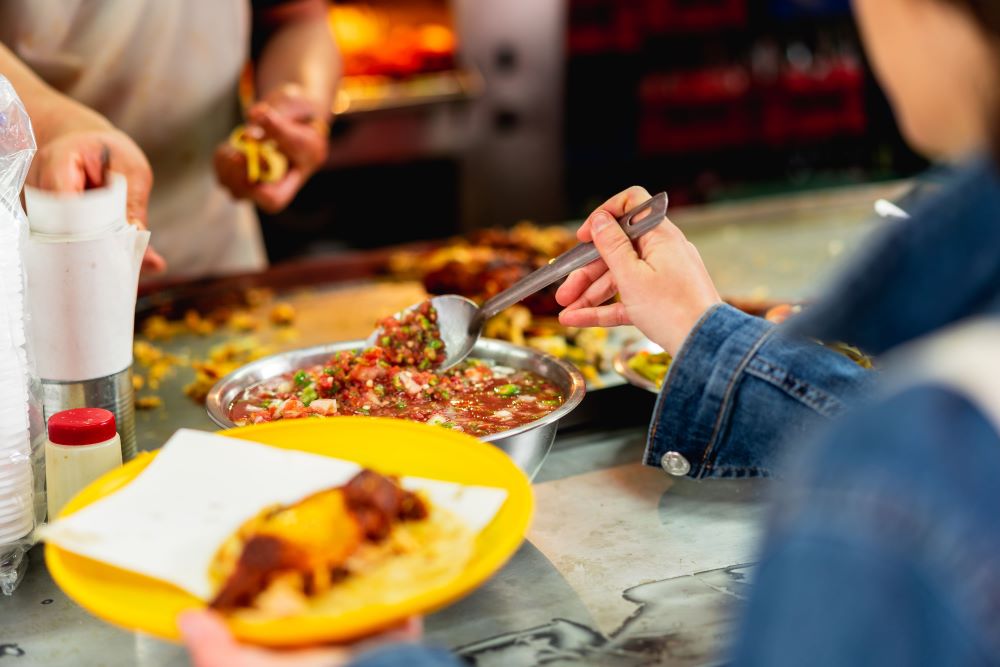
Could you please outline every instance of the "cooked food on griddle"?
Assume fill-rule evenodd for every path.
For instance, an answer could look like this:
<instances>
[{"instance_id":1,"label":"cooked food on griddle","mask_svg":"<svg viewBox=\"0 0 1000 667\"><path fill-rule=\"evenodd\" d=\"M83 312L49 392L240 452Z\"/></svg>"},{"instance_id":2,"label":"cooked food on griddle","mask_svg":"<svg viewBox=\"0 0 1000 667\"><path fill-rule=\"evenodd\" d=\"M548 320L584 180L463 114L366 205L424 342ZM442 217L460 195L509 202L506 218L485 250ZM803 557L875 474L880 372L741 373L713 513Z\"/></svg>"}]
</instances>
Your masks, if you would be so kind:
<instances>
[{"instance_id":1,"label":"cooked food on griddle","mask_svg":"<svg viewBox=\"0 0 1000 667\"><path fill-rule=\"evenodd\" d=\"M422 280L427 291L432 294L458 294L480 302L485 301L575 245L577 241L570 231L562 227L539 227L530 223L522 223L508 230L489 229L473 232L466 238L456 239L438 248L424 252L397 253L390 261L390 269L394 274L413 276ZM524 303L534 315L556 315L561 309L554 299L555 285L525 299Z\"/></svg>"},{"instance_id":2,"label":"cooked food on griddle","mask_svg":"<svg viewBox=\"0 0 1000 667\"><path fill-rule=\"evenodd\" d=\"M509 229L489 229L476 231L429 250L397 252L389 259L388 270L396 276L420 279L429 294L459 294L481 303L575 245L578 241L569 229L559 226L545 227L523 222ZM600 373L606 369L611 356L607 349L607 331L603 329L575 329L561 326L555 317L561 309L554 297L555 285L527 298L520 304L508 309L487 323L483 335L538 349L575 363L590 383L598 383Z\"/></svg>"}]
</instances>

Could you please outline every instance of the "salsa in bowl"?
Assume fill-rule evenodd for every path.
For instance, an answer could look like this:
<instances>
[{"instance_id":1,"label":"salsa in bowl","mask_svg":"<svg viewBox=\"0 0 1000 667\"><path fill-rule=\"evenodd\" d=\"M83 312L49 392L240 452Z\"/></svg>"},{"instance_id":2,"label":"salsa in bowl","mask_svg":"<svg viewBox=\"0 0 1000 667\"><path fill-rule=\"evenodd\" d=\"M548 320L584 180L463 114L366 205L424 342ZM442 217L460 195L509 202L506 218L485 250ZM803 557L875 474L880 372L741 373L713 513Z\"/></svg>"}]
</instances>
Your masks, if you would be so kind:
<instances>
[{"instance_id":1,"label":"salsa in bowl","mask_svg":"<svg viewBox=\"0 0 1000 667\"><path fill-rule=\"evenodd\" d=\"M580 371L567 362L535 350L492 339L480 339L472 352L473 362L479 361L501 373L530 373L559 390L561 397L559 405L546 406L551 409L542 415L524 423L511 422L508 428L478 435L479 439L490 442L505 450L529 476L536 472L552 444L558 421L580 404L585 392L585 381ZM244 409L240 402L248 397L248 390L275 382L286 382L302 369L325 369L328 362L342 352L358 353L363 351L364 341L349 341L296 350L266 357L251 363L221 379L209 393L206 403L209 417L223 429L238 426ZM493 389L500 385L491 384L489 402L509 399Z\"/></svg>"},{"instance_id":2,"label":"salsa in bowl","mask_svg":"<svg viewBox=\"0 0 1000 667\"><path fill-rule=\"evenodd\" d=\"M260 424L283 419L344 415L392 417L436 425L481 437L526 424L545 416L563 404L563 392L558 386L529 370L507 367L485 359L471 358L444 372L399 365L393 362L383 349L376 347L361 351L345 350L338 352L320 364L305 367L248 387L232 405L229 416L238 425Z\"/></svg>"}]
</instances>

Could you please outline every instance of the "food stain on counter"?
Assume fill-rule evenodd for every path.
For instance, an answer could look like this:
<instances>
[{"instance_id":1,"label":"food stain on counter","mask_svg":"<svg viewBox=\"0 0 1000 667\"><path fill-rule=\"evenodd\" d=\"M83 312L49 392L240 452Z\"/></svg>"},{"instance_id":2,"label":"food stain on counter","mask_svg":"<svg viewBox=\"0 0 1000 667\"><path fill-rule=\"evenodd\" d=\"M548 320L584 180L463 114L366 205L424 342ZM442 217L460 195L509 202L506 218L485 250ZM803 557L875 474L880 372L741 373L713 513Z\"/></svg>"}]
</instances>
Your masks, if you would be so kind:
<instances>
[{"instance_id":1,"label":"food stain on counter","mask_svg":"<svg viewBox=\"0 0 1000 667\"><path fill-rule=\"evenodd\" d=\"M531 667L544 664L621 667L652 667L658 665L689 667L716 664L720 661L719 648L728 644L738 606L746 598L748 574L754 566L747 564L739 565L649 582L622 591L619 597L639 607L606 634L588 624L558 617L545 624L499 635L456 648L456 653L476 667Z\"/></svg>"}]
</instances>

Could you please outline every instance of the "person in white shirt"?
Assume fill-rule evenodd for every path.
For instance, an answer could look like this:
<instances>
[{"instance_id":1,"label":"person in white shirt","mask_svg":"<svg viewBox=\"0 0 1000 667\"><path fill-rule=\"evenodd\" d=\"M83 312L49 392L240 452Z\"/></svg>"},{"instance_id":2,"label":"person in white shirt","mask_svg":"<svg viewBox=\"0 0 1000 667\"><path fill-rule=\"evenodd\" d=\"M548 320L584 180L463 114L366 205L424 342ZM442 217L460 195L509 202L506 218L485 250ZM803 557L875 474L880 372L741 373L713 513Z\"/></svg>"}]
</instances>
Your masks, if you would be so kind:
<instances>
[{"instance_id":1,"label":"person in white shirt","mask_svg":"<svg viewBox=\"0 0 1000 667\"><path fill-rule=\"evenodd\" d=\"M195 277L258 270L266 266L266 256L253 204L271 212L283 209L325 160L331 107L340 69L339 56L327 23L327 4L322 0L170 0L26 0L0 3L0 71L10 79L24 102L34 125L38 149L27 184L50 190L72 192L102 185L106 168L125 174L128 180L128 215L132 223L150 226L154 250L148 253L143 268L171 277ZM289 160L288 173L276 183L248 183L245 156L227 144L228 134L242 121L275 142ZM241 74L254 49L256 67L253 81L256 100L241 119L238 91Z\"/></svg>"}]
</instances>

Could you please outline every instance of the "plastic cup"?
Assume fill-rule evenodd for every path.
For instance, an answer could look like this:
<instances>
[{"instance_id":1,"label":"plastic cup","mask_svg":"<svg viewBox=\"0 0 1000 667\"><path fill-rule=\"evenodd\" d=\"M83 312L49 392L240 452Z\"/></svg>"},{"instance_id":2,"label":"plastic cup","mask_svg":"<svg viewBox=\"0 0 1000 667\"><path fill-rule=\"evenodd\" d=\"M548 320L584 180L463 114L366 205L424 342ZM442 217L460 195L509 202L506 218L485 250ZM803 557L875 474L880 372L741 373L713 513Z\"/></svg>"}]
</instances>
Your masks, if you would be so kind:
<instances>
[{"instance_id":1,"label":"plastic cup","mask_svg":"<svg viewBox=\"0 0 1000 667\"><path fill-rule=\"evenodd\" d=\"M15 468L8 472L4 473L0 473L0 498L6 495L5 491L9 488L13 487L17 484L31 481L33 477L32 471L30 466L26 466L22 468Z\"/></svg>"},{"instance_id":2,"label":"plastic cup","mask_svg":"<svg viewBox=\"0 0 1000 667\"><path fill-rule=\"evenodd\" d=\"M0 544L15 542L27 536L32 532L34 524L33 519L30 515L23 522L15 525L13 523L10 528L6 530L0 529Z\"/></svg>"}]
</instances>

